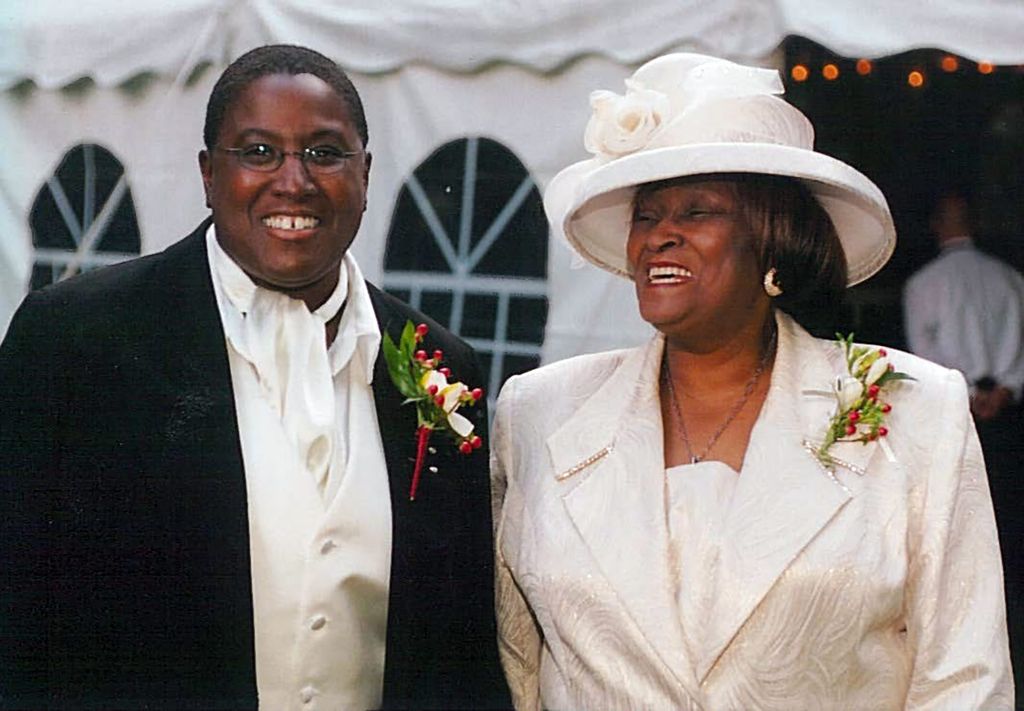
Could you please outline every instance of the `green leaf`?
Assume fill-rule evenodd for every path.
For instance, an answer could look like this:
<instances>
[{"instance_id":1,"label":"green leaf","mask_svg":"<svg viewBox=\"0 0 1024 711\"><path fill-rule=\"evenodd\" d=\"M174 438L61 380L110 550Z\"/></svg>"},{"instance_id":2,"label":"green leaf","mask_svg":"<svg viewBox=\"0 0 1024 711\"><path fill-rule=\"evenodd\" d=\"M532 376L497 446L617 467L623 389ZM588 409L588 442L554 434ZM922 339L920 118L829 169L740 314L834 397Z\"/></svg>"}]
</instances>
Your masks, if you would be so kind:
<instances>
[{"instance_id":1,"label":"green leaf","mask_svg":"<svg viewBox=\"0 0 1024 711\"><path fill-rule=\"evenodd\" d=\"M406 357L400 347L395 345L389 334L385 333L382 339L382 350L388 367L388 371L392 381L401 394L408 398L416 399L422 397L422 393L419 388L414 374L411 369L411 357Z\"/></svg>"},{"instance_id":2,"label":"green leaf","mask_svg":"<svg viewBox=\"0 0 1024 711\"><path fill-rule=\"evenodd\" d=\"M881 387L890 382L895 381L907 380L914 381L917 379L906 373L895 371L887 371L874 383Z\"/></svg>"},{"instance_id":3,"label":"green leaf","mask_svg":"<svg viewBox=\"0 0 1024 711\"><path fill-rule=\"evenodd\" d=\"M836 339L843 348L848 364L849 365L855 359L851 357L851 350L853 346L854 333L850 333L844 337L842 333L836 332Z\"/></svg>"},{"instance_id":4,"label":"green leaf","mask_svg":"<svg viewBox=\"0 0 1024 711\"><path fill-rule=\"evenodd\" d=\"M416 338L415 327L411 320L407 320L400 337L400 343L401 351L407 359L412 359L414 353L416 349Z\"/></svg>"}]
</instances>

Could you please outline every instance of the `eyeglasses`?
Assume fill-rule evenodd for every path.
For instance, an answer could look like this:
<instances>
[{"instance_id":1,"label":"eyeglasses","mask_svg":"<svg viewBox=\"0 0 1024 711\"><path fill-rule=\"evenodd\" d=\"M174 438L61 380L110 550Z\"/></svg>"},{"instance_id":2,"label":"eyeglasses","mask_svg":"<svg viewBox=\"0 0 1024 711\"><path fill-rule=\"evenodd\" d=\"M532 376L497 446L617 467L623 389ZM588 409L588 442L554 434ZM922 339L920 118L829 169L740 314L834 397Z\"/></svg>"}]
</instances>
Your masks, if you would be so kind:
<instances>
[{"instance_id":1,"label":"eyeglasses","mask_svg":"<svg viewBox=\"0 0 1024 711\"><path fill-rule=\"evenodd\" d=\"M342 170L349 159L362 153L362 150L352 151L345 151L331 145L322 145L304 148L300 151L285 151L275 146L264 143L257 143L238 148L230 148L216 147L217 150L234 155L240 165L244 168L259 172L274 172L283 165L285 157L291 155L297 157L312 175L324 175L336 173Z\"/></svg>"}]
</instances>

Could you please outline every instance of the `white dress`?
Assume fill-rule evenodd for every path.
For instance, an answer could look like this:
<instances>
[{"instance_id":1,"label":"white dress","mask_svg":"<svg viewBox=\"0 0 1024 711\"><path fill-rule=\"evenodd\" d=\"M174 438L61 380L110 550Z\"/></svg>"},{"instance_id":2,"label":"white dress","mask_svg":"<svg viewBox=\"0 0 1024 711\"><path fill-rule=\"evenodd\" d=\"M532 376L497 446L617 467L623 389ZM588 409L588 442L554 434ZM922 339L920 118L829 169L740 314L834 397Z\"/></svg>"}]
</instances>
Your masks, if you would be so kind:
<instances>
[{"instance_id":1,"label":"white dress","mask_svg":"<svg viewBox=\"0 0 1024 711\"><path fill-rule=\"evenodd\" d=\"M718 579L718 570L729 508L739 475L730 467L722 462L709 460L694 464L674 466L665 472L669 562L680 624L689 660L695 659L705 643L708 616L712 614ZM696 674L695 665L690 661L690 665Z\"/></svg>"}]
</instances>

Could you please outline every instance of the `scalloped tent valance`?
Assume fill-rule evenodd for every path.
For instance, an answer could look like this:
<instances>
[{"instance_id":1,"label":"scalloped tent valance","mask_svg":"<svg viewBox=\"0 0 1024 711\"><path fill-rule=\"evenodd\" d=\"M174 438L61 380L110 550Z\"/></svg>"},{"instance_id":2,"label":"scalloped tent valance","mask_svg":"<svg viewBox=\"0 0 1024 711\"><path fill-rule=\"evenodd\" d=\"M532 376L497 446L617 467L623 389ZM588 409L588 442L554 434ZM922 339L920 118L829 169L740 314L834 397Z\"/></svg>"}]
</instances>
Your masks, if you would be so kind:
<instances>
[{"instance_id":1,"label":"scalloped tent valance","mask_svg":"<svg viewBox=\"0 0 1024 711\"><path fill-rule=\"evenodd\" d=\"M272 42L299 43L316 48L357 73L383 73L414 63L457 72L470 72L495 63L509 63L545 73L583 56L599 55L625 64L640 62L669 48L685 48L739 59L764 57L788 35L803 35L847 56L877 57L920 47L939 47L972 59L1002 64L1024 63L1024 3L1019 0L908 0L898 3L882 0L655 0L628 7L614 0L390 0L355 0L311 3L306 0L182 0L158 2L40 0L13 4L0 15L0 89L30 81L43 88L61 87L86 77L106 87L145 73L182 78L203 62L223 63L251 47Z\"/></svg>"}]
</instances>

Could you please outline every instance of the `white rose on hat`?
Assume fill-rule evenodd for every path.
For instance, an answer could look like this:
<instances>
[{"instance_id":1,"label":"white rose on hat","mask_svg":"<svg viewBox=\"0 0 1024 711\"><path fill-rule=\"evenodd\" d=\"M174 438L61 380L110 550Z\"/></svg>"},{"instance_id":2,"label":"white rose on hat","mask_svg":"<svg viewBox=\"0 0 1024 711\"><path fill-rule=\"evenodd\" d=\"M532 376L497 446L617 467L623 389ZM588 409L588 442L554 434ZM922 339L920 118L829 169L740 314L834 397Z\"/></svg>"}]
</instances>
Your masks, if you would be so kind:
<instances>
[{"instance_id":1,"label":"white rose on hat","mask_svg":"<svg viewBox=\"0 0 1024 711\"><path fill-rule=\"evenodd\" d=\"M593 113L585 132L584 143L587 150L594 154L612 157L634 152L647 144L653 134L662 124L669 111L668 97L663 93L645 88L641 83L631 80L626 80L627 93L622 96L609 91L600 90L592 93L589 100Z\"/></svg>"}]
</instances>

